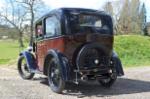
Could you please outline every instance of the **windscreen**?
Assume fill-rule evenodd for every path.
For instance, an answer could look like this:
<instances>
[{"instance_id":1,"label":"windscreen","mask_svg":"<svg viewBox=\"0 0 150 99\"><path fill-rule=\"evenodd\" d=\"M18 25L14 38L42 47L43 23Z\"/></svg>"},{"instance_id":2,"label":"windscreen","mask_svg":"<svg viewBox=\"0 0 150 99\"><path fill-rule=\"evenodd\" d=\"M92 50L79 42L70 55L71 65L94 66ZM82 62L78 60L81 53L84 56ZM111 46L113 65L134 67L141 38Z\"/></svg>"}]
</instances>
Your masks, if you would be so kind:
<instances>
[{"instance_id":1,"label":"windscreen","mask_svg":"<svg viewBox=\"0 0 150 99\"><path fill-rule=\"evenodd\" d=\"M69 17L69 21L68 21L71 32L72 33L95 33L108 34L112 34L112 21L110 17L109 16L105 16L92 14L83 14L79 13L81 14L70 14Z\"/></svg>"}]
</instances>

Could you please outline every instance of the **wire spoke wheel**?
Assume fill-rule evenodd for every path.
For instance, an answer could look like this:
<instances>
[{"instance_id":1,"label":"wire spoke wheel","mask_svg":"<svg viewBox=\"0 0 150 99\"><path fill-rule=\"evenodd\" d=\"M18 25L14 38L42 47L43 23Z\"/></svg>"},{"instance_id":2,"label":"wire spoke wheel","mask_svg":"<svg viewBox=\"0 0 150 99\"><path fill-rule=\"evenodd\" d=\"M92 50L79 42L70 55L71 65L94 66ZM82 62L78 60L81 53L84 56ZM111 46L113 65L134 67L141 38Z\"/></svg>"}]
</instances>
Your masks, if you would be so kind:
<instances>
[{"instance_id":1,"label":"wire spoke wheel","mask_svg":"<svg viewBox=\"0 0 150 99\"><path fill-rule=\"evenodd\" d=\"M50 62L49 64L48 73L48 78L49 84L52 90L53 91L57 93L61 93L63 91L65 84L65 82L62 77L62 73L60 65L56 60L56 59L53 58Z\"/></svg>"},{"instance_id":2,"label":"wire spoke wheel","mask_svg":"<svg viewBox=\"0 0 150 99\"><path fill-rule=\"evenodd\" d=\"M29 76L30 75L29 68L28 70L27 64L25 58L23 58L21 66L22 73L26 76Z\"/></svg>"},{"instance_id":3,"label":"wire spoke wheel","mask_svg":"<svg viewBox=\"0 0 150 99\"><path fill-rule=\"evenodd\" d=\"M98 51L99 50L93 49L89 49L87 52L87 53L84 58L83 61L86 67L87 66L95 66L96 68L97 64L98 66L100 61L99 58L100 60L100 55Z\"/></svg>"},{"instance_id":4,"label":"wire spoke wheel","mask_svg":"<svg viewBox=\"0 0 150 99\"><path fill-rule=\"evenodd\" d=\"M53 61L51 64L52 65L50 73L50 78L53 85L58 86L60 81L60 73L58 65Z\"/></svg>"},{"instance_id":5,"label":"wire spoke wheel","mask_svg":"<svg viewBox=\"0 0 150 99\"><path fill-rule=\"evenodd\" d=\"M34 75L34 73L30 73L29 70L29 68L28 68L26 59L22 56L21 56L18 61L18 71L20 75L23 79L32 79Z\"/></svg>"},{"instance_id":6,"label":"wire spoke wheel","mask_svg":"<svg viewBox=\"0 0 150 99\"><path fill-rule=\"evenodd\" d=\"M109 60L108 59L104 59L107 55L108 57L107 53L106 55L107 49L97 43L91 43L84 45L79 52L76 59L76 65L77 65L79 69L88 69L92 68L99 67L102 65L107 65L105 61Z\"/></svg>"}]
</instances>

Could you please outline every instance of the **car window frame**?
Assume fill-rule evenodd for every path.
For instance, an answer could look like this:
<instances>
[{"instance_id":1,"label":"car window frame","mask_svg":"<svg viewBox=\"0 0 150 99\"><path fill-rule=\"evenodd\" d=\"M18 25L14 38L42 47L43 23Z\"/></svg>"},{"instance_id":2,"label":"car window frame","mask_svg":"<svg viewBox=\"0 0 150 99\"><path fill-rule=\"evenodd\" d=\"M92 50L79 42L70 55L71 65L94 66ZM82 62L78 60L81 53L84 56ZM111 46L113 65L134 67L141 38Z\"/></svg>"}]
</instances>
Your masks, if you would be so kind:
<instances>
[{"instance_id":1,"label":"car window frame","mask_svg":"<svg viewBox=\"0 0 150 99\"><path fill-rule=\"evenodd\" d=\"M57 37L62 35L62 29L61 20L55 15L48 15L48 16L44 18L44 39ZM59 21L60 27L60 33L56 33L56 35L50 36L46 35L46 19L50 18L51 17L57 17L55 18Z\"/></svg>"},{"instance_id":2,"label":"car window frame","mask_svg":"<svg viewBox=\"0 0 150 99\"><path fill-rule=\"evenodd\" d=\"M40 21L36 23L35 28L35 37L37 41L40 40L42 40L44 37L44 23L42 18ZM38 36L37 31L37 27L39 24L40 23L41 23L42 31L41 29L42 33L42 34Z\"/></svg>"}]
</instances>

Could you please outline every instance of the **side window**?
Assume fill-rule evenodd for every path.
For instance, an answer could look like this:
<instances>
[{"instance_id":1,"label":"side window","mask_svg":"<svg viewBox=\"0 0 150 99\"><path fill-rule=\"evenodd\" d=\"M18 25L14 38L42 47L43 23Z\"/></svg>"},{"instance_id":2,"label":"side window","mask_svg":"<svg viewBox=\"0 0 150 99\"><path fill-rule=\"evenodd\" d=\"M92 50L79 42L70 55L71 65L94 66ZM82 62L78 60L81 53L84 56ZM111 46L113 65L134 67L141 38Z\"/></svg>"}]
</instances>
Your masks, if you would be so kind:
<instances>
[{"instance_id":1,"label":"side window","mask_svg":"<svg viewBox=\"0 0 150 99\"><path fill-rule=\"evenodd\" d=\"M50 37L57 36L61 34L61 28L60 21L54 16L46 18L45 23L45 30L46 28L45 33L46 31L45 35L46 33L46 37Z\"/></svg>"},{"instance_id":2,"label":"side window","mask_svg":"<svg viewBox=\"0 0 150 99\"><path fill-rule=\"evenodd\" d=\"M42 27L42 21L40 21L40 22L36 24L36 38L41 38L43 35L43 27L42 29L43 25Z\"/></svg>"}]
</instances>

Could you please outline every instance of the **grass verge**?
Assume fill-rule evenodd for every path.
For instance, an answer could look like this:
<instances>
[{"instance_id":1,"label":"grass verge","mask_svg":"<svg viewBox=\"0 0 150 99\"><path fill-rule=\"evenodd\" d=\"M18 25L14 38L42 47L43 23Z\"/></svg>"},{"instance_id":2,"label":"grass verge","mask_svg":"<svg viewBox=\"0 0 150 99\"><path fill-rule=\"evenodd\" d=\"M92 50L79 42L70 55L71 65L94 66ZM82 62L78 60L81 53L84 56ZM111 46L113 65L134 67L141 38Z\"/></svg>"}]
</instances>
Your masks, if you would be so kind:
<instances>
[{"instance_id":1,"label":"grass verge","mask_svg":"<svg viewBox=\"0 0 150 99\"><path fill-rule=\"evenodd\" d=\"M125 67L142 66L150 66L150 37L148 37L137 35L129 35L127 36L115 36L114 48L115 50L118 54L121 59L123 64ZM19 53L22 49L20 49L18 45L19 45L17 41L9 40L5 40L7 41L0 41L0 65L4 65L9 64L16 63L17 58ZM24 44L27 45L27 44L28 43Z\"/></svg>"},{"instance_id":2,"label":"grass verge","mask_svg":"<svg viewBox=\"0 0 150 99\"><path fill-rule=\"evenodd\" d=\"M123 64L125 67L140 66L149 66L150 64L150 37L148 37L137 35L132 35L128 36L129 35L125 36L116 36L115 39L114 47L116 51L121 59Z\"/></svg>"},{"instance_id":3,"label":"grass verge","mask_svg":"<svg viewBox=\"0 0 150 99\"><path fill-rule=\"evenodd\" d=\"M13 40L3 40L5 41L0 40L0 65L7 64L13 63L11 62L13 61L14 63L14 60L17 60L18 55L21 50L21 48L19 48L19 45L17 41Z\"/></svg>"}]
</instances>

